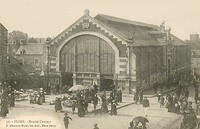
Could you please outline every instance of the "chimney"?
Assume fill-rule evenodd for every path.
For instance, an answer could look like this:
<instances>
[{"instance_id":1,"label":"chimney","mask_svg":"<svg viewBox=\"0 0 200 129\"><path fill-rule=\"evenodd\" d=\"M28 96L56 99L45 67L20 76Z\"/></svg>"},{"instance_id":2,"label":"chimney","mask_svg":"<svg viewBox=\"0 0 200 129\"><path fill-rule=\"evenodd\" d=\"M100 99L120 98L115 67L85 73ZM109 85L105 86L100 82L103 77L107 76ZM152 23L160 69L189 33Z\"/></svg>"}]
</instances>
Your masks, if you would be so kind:
<instances>
[{"instance_id":1,"label":"chimney","mask_svg":"<svg viewBox=\"0 0 200 129\"><path fill-rule=\"evenodd\" d=\"M160 28L160 30L164 32L165 30L165 22L164 19L161 23Z\"/></svg>"},{"instance_id":2,"label":"chimney","mask_svg":"<svg viewBox=\"0 0 200 129\"><path fill-rule=\"evenodd\" d=\"M193 33L191 34L190 35L190 41L198 41L199 39L199 34L197 33Z\"/></svg>"}]
</instances>

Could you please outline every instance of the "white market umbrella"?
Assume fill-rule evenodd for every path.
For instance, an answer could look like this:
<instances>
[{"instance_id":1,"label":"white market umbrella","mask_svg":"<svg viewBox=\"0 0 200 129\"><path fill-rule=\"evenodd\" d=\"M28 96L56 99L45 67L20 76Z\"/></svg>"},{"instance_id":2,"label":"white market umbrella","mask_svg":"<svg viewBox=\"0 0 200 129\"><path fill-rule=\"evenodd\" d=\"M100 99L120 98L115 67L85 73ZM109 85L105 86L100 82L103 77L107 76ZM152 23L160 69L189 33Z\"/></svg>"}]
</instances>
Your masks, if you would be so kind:
<instances>
[{"instance_id":1,"label":"white market umbrella","mask_svg":"<svg viewBox=\"0 0 200 129\"><path fill-rule=\"evenodd\" d=\"M88 89L86 86L80 85L75 85L71 87L68 91L80 91Z\"/></svg>"}]
</instances>

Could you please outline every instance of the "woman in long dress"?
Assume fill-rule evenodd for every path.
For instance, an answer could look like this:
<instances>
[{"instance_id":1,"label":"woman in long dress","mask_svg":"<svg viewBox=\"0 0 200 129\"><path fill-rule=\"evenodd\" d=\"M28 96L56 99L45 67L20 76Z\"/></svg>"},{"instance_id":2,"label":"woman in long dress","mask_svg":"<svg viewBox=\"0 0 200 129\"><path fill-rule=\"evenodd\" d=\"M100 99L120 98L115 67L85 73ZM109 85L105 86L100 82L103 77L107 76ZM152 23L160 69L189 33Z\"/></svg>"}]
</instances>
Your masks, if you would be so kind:
<instances>
[{"instance_id":1,"label":"woman in long dress","mask_svg":"<svg viewBox=\"0 0 200 129\"><path fill-rule=\"evenodd\" d=\"M60 98L57 98L56 96L55 105L55 110L56 112L59 111L61 112L62 111L62 107Z\"/></svg>"},{"instance_id":2,"label":"woman in long dress","mask_svg":"<svg viewBox=\"0 0 200 129\"><path fill-rule=\"evenodd\" d=\"M101 97L102 101L102 105L101 108L103 113L108 113L108 109L107 105L106 94L104 93Z\"/></svg>"},{"instance_id":3,"label":"woman in long dress","mask_svg":"<svg viewBox=\"0 0 200 129\"><path fill-rule=\"evenodd\" d=\"M9 112L7 105L7 99L3 98L2 97L1 108L1 115L4 119L6 117Z\"/></svg>"}]
</instances>

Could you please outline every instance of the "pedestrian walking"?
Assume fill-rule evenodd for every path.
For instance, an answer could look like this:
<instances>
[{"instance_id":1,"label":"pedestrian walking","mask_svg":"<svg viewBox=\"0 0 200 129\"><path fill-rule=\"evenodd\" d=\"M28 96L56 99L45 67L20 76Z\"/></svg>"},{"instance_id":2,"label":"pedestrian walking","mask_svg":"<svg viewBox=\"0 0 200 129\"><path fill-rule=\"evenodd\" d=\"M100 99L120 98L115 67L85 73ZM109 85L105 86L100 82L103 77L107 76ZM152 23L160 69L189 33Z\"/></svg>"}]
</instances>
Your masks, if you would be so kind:
<instances>
[{"instance_id":1,"label":"pedestrian walking","mask_svg":"<svg viewBox=\"0 0 200 129\"><path fill-rule=\"evenodd\" d=\"M60 83L58 81L55 85L55 94L59 94L60 88Z\"/></svg>"},{"instance_id":2,"label":"pedestrian walking","mask_svg":"<svg viewBox=\"0 0 200 129\"><path fill-rule=\"evenodd\" d=\"M134 125L132 120L129 124L130 126L129 125L128 129L134 129Z\"/></svg>"},{"instance_id":3,"label":"pedestrian walking","mask_svg":"<svg viewBox=\"0 0 200 129\"><path fill-rule=\"evenodd\" d=\"M111 108L110 115L117 115L117 110L116 103L114 102L111 103Z\"/></svg>"},{"instance_id":4,"label":"pedestrian walking","mask_svg":"<svg viewBox=\"0 0 200 129\"><path fill-rule=\"evenodd\" d=\"M93 86L94 90L95 95L98 91L98 88L95 82Z\"/></svg>"},{"instance_id":5,"label":"pedestrian walking","mask_svg":"<svg viewBox=\"0 0 200 129\"><path fill-rule=\"evenodd\" d=\"M172 103L173 100L170 94L167 94L166 99L166 106L168 110L169 113L171 111Z\"/></svg>"},{"instance_id":6,"label":"pedestrian walking","mask_svg":"<svg viewBox=\"0 0 200 129\"><path fill-rule=\"evenodd\" d=\"M69 118L71 120L73 119L67 115L69 114L65 113L64 115L65 115L63 120L65 127L65 129L68 129L69 122Z\"/></svg>"},{"instance_id":7,"label":"pedestrian walking","mask_svg":"<svg viewBox=\"0 0 200 129\"><path fill-rule=\"evenodd\" d=\"M189 90L186 86L185 93L185 97L188 98L189 96Z\"/></svg>"},{"instance_id":8,"label":"pedestrian walking","mask_svg":"<svg viewBox=\"0 0 200 129\"><path fill-rule=\"evenodd\" d=\"M73 100L72 105L72 111L73 115L76 107L76 103L75 100Z\"/></svg>"},{"instance_id":9,"label":"pedestrian walking","mask_svg":"<svg viewBox=\"0 0 200 129\"><path fill-rule=\"evenodd\" d=\"M1 103L1 115L0 113L1 117L5 118L9 112L7 105L7 99L6 98L2 98Z\"/></svg>"},{"instance_id":10,"label":"pedestrian walking","mask_svg":"<svg viewBox=\"0 0 200 129\"><path fill-rule=\"evenodd\" d=\"M179 103L176 103L175 106L175 113L179 114L180 112L180 107Z\"/></svg>"},{"instance_id":11,"label":"pedestrian walking","mask_svg":"<svg viewBox=\"0 0 200 129\"><path fill-rule=\"evenodd\" d=\"M119 99L120 97L119 101L122 102L122 92L123 91L119 90Z\"/></svg>"},{"instance_id":12,"label":"pedestrian walking","mask_svg":"<svg viewBox=\"0 0 200 129\"><path fill-rule=\"evenodd\" d=\"M55 107L54 107L56 112L60 110L61 113L62 107L60 98L56 97L55 103Z\"/></svg>"},{"instance_id":13,"label":"pedestrian walking","mask_svg":"<svg viewBox=\"0 0 200 129\"><path fill-rule=\"evenodd\" d=\"M134 95L133 101L134 99L135 103L136 105L139 99L139 94L137 90Z\"/></svg>"},{"instance_id":14,"label":"pedestrian walking","mask_svg":"<svg viewBox=\"0 0 200 129\"><path fill-rule=\"evenodd\" d=\"M94 127L94 129L99 129L97 124L95 122Z\"/></svg>"},{"instance_id":15,"label":"pedestrian walking","mask_svg":"<svg viewBox=\"0 0 200 129\"><path fill-rule=\"evenodd\" d=\"M88 112L88 103L87 99L84 99L84 104L83 102L84 106L84 111L87 112Z\"/></svg>"},{"instance_id":16,"label":"pedestrian walking","mask_svg":"<svg viewBox=\"0 0 200 129\"><path fill-rule=\"evenodd\" d=\"M160 104L160 108L164 106L165 99L162 95L160 98L160 102L159 100Z\"/></svg>"},{"instance_id":17,"label":"pedestrian walking","mask_svg":"<svg viewBox=\"0 0 200 129\"><path fill-rule=\"evenodd\" d=\"M154 92L157 93L158 89L158 83L156 82L153 86Z\"/></svg>"},{"instance_id":18,"label":"pedestrian walking","mask_svg":"<svg viewBox=\"0 0 200 129\"><path fill-rule=\"evenodd\" d=\"M93 100L94 110L96 110L96 106L97 106L99 100L100 100L97 95L96 93L95 96L94 95Z\"/></svg>"},{"instance_id":19,"label":"pedestrian walking","mask_svg":"<svg viewBox=\"0 0 200 129\"><path fill-rule=\"evenodd\" d=\"M187 100L185 98L181 104L182 113L183 112L185 112L187 110L188 104Z\"/></svg>"},{"instance_id":20,"label":"pedestrian walking","mask_svg":"<svg viewBox=\"0 0 200 129\"><path fill-rule=\"evenodd\" d=\"M140 90L139 94L140 98L139 96L140 100L140 104L142 104L143 100L143 90Z\"/></svg>"},{"instance_id":21,"label":"pedestrian walking","mask_svg":"<svg viewBox=\"0 0 200 129\"><path fill-rule=\"evenodd\" d=\"M145 115L147 118L147 110L149 106L150 108L150 104L148 99L147 98L146 96L143 100L143 106L145 110Z\"/></svg>"},{"instance_id":22,"label":"pedestrian walking","mask_svg":"<svg viewBox=\"0 0 200 129\"><path fill-rule=\"evenodd\" d=\"M9 93L9 90L6 86L3 90L1 97L3 98L7 98Z\"/></svg>"},{"instance_id":23,"label":"pedestrian walking","mask_svg":"<svg viewBox=\"0 0 200 129\"><path fill-rule=\"evenodd\" d=\"M42 87L41 91L42 101L42 103L45 103L45 95L46 93Z\"/></svg>"},{"instance_id":24,"label":"pedestrian walking","mask_svg":"<svg viewBox=\"0 0 200 129\"><path fill-rule=\"evenodd\" d=\"M85 113L84 104L84 100L82 95L81 98L78 99L78 116L80 117L84 117Z\"/></svg>"},{"instance_id":25,"label":"pedestrian walking","mask_svg":"<svg viewBox=\"0 0 200 129\"><path fill-rule=\"evenodd\" d=\"M38 105L42 105L42 98L40 92L37 96L37 103Z\"/></svg>"},{"instance_id":26,"label":"pedestrian walking","mask_svg":"<svg viewBox=\"0 0 200 129\"><path fill-rule=\"evenodd\" d=\"M10 107L14 107L15 105L15 96L14 91L12 91L11 96Z\"/></svg>"},{"instance_id":27,"label":"pedestrian walking","mask_svg":"<svg viewBox=\"0 0 200 129\"><path fill-rule=\"evenodd\" d=\"M157 96L158 100L159 103L160 101L161 95L160 91Z\"/></svg>"},{"instance_id":28,"label":"pedestrian walking","mask_svg":"<svg viewBox=\"0 0 200 129\"><path fill-rule=\"evenodd\" d=\"M107 101L106 97L106 93L104 91L104 93L101 97L102 103L101 108L103 113L108 113Z\"/></svg>"},{"instance_id":29,"label":"pedestrian walking","mask_svg":"<svg viewBox=\"0 0 200 129\"><path fill-rule=\"evenodd\" d=\"M195 94L194 99L196 104L197 104L198 98L198 89L196 88L195 90Z\"/></svg>"}]
</instances>

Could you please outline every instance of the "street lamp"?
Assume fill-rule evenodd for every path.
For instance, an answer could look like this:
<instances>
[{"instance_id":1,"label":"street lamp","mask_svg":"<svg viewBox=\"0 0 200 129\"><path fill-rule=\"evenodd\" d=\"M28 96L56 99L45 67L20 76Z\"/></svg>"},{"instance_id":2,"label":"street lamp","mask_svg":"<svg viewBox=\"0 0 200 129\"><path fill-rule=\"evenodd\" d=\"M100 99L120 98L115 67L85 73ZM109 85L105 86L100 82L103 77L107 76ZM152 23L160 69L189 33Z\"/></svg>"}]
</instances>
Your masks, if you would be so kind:
<instances>
[{"instance_id":1,"label":"street lamp","mask_svg":"<svg viewBox=\"0 0 200 129\"><path fill-rule=\"evenodd\" d=\"M50 55L50 46L51 45L47 44L47 82L46 86L47 84L46 88L47 86L46 90L47 94L50 94L50 90L49 81L49 70L50 58L49 53Z\"/></svg>"},{"instance_id":2,"label":"street lamp","mask_svg":"<svg viewBox=\"0 0 200 129\"><path fill-rule=\"evenodd\" d=\"M133 36L129 39L127 47L128 49L128 58L129 62L128 60L129 64L129 94L131 94L131 59L130 54L131 56L131 50L133 49L131 49L133 46L134 41L133 40Z\"/></svg>"}]
</instances>

